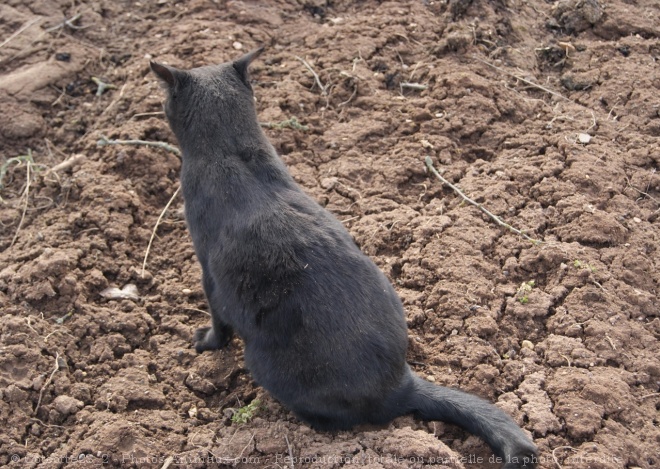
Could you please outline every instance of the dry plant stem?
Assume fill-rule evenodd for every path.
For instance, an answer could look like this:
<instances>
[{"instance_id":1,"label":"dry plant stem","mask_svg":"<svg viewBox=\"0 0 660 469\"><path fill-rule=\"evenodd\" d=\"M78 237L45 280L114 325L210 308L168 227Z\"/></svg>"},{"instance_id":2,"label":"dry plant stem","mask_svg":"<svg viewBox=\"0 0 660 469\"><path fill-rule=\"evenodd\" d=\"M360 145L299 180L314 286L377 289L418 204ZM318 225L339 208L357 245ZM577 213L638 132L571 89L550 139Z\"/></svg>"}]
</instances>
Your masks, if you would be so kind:
<instances>
[{"instance_id":1,"label":"dry plant stem","mask_svg":"<svg viewBox=\"0 0 660 469\"><path fill-rule=\"evenodd\" d=\"M162 465L161 469L168 469L173 462L174 461L174 457L172 456L168 456L165 460L163 466Z\"/></svg>"},{"instance_id":2,"label":"dry plant stem","mask_svg":"<svg viewBox=\"0 0 660 469\"><path fill-rule=\"evenodd\" d=\"M322 94L326 96L327 92L326 86L323 85L318 75L307 61L301 57L295 56L295 58L301 62L312 74L318 87L320 88Z\"/></svg>"},{"instance_id":3,"label":"dry plant stem","mask_svg":"<svg viewBox=\"0 0 660 469\"><path fill-rule=\"evenodd\" d=\"M660 205L660 201L649 194L632 185L629 178L627 176L626 179L628 186L629 187L637 192L653 201L657 204Z\"/></svg>"},{"instance_id":4,"label":"dry plant stem","mask_svg":"<svg viewBox=\"0 0 660 469\"><path fill-rule=\"evenodd\" d=\"M49 377L46 381L42 386L39 395L38 401L34 411L34 415L36 416L43 398L43 393L45 389L51 382L54 375L59 369L59 359L60 357L58 352L56 352L55 363L54 367Z\"/></svg>"},{"instance_id":5,"label":"dry plant stem","mask_svg":"<svg viewBox=\"0 0 660 469\"><path fill-rule=\"evenodd\" d=\"M423 84L406 82L402 82L401 84L400 82L400 88L403 89L405 88L420 91L427 90L428 86Z\"/></svg>"},{"instance_id":6,"label":"dry plant stem","mask_svg":"<svg viewBox=\"0 0 660 469\"><path fill-rule=\"evenodd\" d=\"M42 18L38 17L31 20L24 25L11 35L4 41L0 44L0 48L4 47L7 44L12 40L30 27L37 22L41 20L41 19Z\"/></svg>"},{"instance_id":7,"label":"dry plant stem","mask_svg":"<svg viewBox=\"0 0 660 469\"><path fill-rule=\"evenodd\" d=\"M119 96L111 102L101 114L101 116L103 116L111 109L122 99L123 99L124 93L127 86L127 83L123 83L125 84L121 87L119 94Z\"/></svg>"},{"instance_id":8,"label":"dry plant stem","mask_svg":"<svg viewBox=\"0 0 660 469\"><path fill-rule=\"evenodd\" d=\"M134 119L141 117L154 116L165 115L164 111L156 111L154 112L147 112L134 114L129 120Z\"/></svg>"},{"instance_id":9,"label":"dry plant stem","mask_svg":"<svg viewBox=\"0 0 660 469\"><path fill-rule=\"evenodd\" d=\"M287 446L289 455L291 459L291 463L292 469L295 469L295 467L292 449L287 435L285 435L285 439Z\"/></svg>"},{"instance_id":10,"label":"dry plant stem","mask_svg":"<svg viewBox=\"0 0 660 469\"><path fill-rule=\"evenodd\" d=\"M487 215L499 225L521 236L534 244L540 244L542 241L531 238L523 232L502 221L500 218L492 213L480 204L468 197L457 187L440 175L433 165L431 158L427 155L425 162L430 171L444 184L451 188L456 193L465 201L478 208Z\"/></svg>"},{"instance_id":11,"label":"dry plant stem","mask_svg":"<svg viewBox=\"0 0 660 469\"><path fill-rule=\"evenodd\" d=\"M145 254L142 266L141 277L144 277L145 270L147 261L152 244L156 234L157 229L162 220L162 219L172 203L178 194L182 186L179 186L170 199L161 213L157 220L152 232Z\"/></svg>"},{"instance_id":12,"label":"dry plant stem","mask_svg":"<svg viewBox=\"0 0 660 469\"><path fill-rule=\"evenodd\" d=\"M358 87L357 84L356 84L350 97L345 101L339 104L338 107L342 107L345 106L351 102L356 95L358 91Z\"/></svg>"},{"instance_id":13,"label":"dry plant stem","mask_svg":"<svg viewBox=\"0 0 660 469\"><path fill-rule=\"evenodd\" d=\"M187 307L182 309L192 311L198 312L204 314L208 316L210 316L210 313L206 311L205 311L195 308L193 308Z\"/></svg>"},{"instance_id":14,"label":"dry plant stem","mask_svg":"<svg viewBox=\"0 0 660 469\"><path fill-rule=\"evenodd\" d=\"M575 448L574 448L570 446L561 446L554 449L553 448L552 454L553 460L559 469L563 469L563 468L559 463L556 457L555 452L558 450L565 449L569 449L573 451L576 451Z\"/></svg>"},{"instance_id":15,"label":"dry plant stem","mask_svg":"<svg viewBox=\"0 0 660 469\"><path fill-rule=\"evenodd\" d=\"M52 172L56 172L66 170L80 163L85 159L85 155L81 154L76 154L64 161L52 167L45 173L46 175Z\"/></svg>"},{"instance_id":16,"label":"dry plant stem","mask_svg":"<svg viewBox=\"0 0 660 469\"><path fill-rule=\"evenodd\" d=\"M22 214L17 228L9 247L12 247L16 241L19 233L24 221L27 210L29 199L29 192L31 175L30 172L31 164L28 160L26 167L26 183L24 192L21 198L24 198Z\"/></svg>"},{"instance_id":17,"label":"dry plant stem","mask_svg":"<svg viewBox=\"0 0 660 469\"><path fill-rule=\"evenodd\" d=\"M79 13L70 18L65 20L57 25L53 27L46 29L46 32L53 32L65 26L67 26L75 30L81 29L85 29L85 27L80 27L73 24L76 21L81 18L82 14L83 13Z\"/></svg>"},{"instance_id":18,"label":"dry plant stem","mask_svg":"<svg viewBox=\"0 0 660 469\"><path fill-rule=\"evenodd\" d=\"M33 418L30 418L30 420L36 422L45 427L52 428L61 428L61 429L65 428L64 426L49 424L46 423L37 418Z\"/></svg>"},{"instance_id":19,"label":"dry plant stem","mask_svg":"<svg viewBox=\"0 0 660 469\"><path fill-rule=\"evenodd\" d=\"M44 30L41 34L31 41L29 45L9 57L0 60L1 64L7 63L24 54L25 52L28 55L36 51L43 48L39 46L33 49L32 45L38 42L46 35L62 28L65 26L68 26L73 29L83 29L86 27L78 27L72 24L83 15L79 13L71 18L64 21L53 27Z\"/></svg>"},{"instance_id":20,"label":"dry plant stem","mask_svg":"<svg viewBox=\"0 0 660 469\"><path fill-rule=\"evenodd\" d=\"M575 102L570 99L564 96L559 93L542 86L531 81L516 75L507 71L500 67L494 65L474 55L473 58L501 72L525 83L531 86L539 89L554 96L559 98L571 102Z\"/></svg>"},{"instance_id":21,"label":"dry plant stem","mask_svg":"<svg viewBox=\"0 0 660 469\"><path fill-rule=\"evenodd\" d=\"M164 142L156 142L140 140L114 140L108 139L104 136L101 136L97 143L98 146L113 145L137 145L150 146L160 148L175 154L175 155L180 156L181 154L180 150L177 148Z\"/></svg>"}]
</instances>

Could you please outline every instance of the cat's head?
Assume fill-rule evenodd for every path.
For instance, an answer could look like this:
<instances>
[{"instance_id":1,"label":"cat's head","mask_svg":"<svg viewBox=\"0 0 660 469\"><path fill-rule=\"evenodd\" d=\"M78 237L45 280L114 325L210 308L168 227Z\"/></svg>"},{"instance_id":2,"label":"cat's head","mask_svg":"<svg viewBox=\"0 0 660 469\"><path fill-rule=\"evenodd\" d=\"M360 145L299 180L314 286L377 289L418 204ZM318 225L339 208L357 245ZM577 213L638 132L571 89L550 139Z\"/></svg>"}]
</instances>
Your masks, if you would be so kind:
<instances>
[{"instance_id":1,"label":"cat's head","mask_svg":"<svg viewBox=\"0 0 660 469\"><path fill-rule=\"evenodd\" d=\"M167 92L167 97L164 108L168 120L173 131L180 141L193 130L197 133L207 130L216 132L223 129L229 130L245 124L246 119L255 119L253 94L248 70L250 65L263 51L262 46L231 62L215 65L201 67L189 70L182 70L153 61L149 62L152 70L157 75Z\"/></svg>"}]
</instances>

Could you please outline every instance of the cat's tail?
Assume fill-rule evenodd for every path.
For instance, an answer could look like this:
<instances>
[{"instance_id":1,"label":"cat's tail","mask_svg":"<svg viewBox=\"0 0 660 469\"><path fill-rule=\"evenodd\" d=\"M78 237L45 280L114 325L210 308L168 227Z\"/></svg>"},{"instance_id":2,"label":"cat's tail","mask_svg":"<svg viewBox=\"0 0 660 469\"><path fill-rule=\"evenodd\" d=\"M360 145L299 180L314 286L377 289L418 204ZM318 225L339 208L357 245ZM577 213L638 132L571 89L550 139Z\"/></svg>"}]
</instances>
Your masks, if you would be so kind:
<instances>
[{"instance_id":1,"label":"cat's tail","mask_svg":"<svg viewBox=\"0 0 660 469\"><path fill-rule=\"evenodd\" d=\"M476 396L457 390L435 385L410 372L412 379L412 391L409 395L409 405L416 416L423 420L448 422L459 426L484 440L502 460L505 469L530 469L536 467L538 451L536 447L510 416L494 405Z\"/></svg>"}]
</instances>

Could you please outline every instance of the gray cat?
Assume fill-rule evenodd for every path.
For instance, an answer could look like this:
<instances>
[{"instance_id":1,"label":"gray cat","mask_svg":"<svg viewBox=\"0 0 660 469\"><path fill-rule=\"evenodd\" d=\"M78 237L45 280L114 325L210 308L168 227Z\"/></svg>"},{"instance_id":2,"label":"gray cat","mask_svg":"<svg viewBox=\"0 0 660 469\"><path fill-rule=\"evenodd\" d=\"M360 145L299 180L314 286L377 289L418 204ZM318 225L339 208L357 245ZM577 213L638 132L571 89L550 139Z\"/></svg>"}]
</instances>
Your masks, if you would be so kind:
<instances>
[{"instance_id":1,"label":"gray cat","mask_svg":"<svg viewBox=\"0 0 660 469\"><path fill-rule=\"evenodd\" d=\"M187 222L203 273L203 284L212 314L212 326L197 330L193 339L197 352L222 348L235 332L245 341L245 362L254 379L294 413L317 430L347 430L358 424L385 424L396 417L411 413L424 420L438 420L456 424L485 440L502 460L505 468L535 468L537 448L506 413L482 399L460 391L434 385L414 374L406 363L407 331L402 303L388 280L372 261L360 251L342 224L298 187L258 124L248 68L263 49L257 49L230 63L202 67L185 71L152 62L151 68L164 84L168 95L164 111L183 151L181 179Z\"/></svg>"}]
</instances>

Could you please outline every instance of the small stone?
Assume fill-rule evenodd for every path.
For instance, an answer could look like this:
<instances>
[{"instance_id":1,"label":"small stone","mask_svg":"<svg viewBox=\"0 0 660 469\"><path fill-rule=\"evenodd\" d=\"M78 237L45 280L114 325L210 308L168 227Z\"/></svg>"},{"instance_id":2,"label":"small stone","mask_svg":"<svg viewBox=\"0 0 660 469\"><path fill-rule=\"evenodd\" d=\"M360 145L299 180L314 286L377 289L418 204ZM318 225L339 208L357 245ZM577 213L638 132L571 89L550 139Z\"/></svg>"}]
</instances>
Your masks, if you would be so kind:
<instances>
[{"instance_id":1,"label":"small stone","mask_svg":"<svg viewBox=\"0 0 660 469\"><path fill-rule=\"evenodd\" d=\"M523 340L521 344L521 347L525 349L534 350L534 345L531 341L527 340Z\"/></svg>"},{"instance_id":2,"label":"small stone","mask_svg":"<svg viewBox=\"0 0 660 469\"><path fill-rule=\"evenodd\" d=\"M334 177L331 177L327 178L323 178L320 182L321 187L326 190L331 190L335 187L338 182L338 178Z\"/></svg>"},{"instance_id":3,"label":"small stone","mask_svg":"<svg viewBox=\"0 0 660 469\"><path fill-rule=\"evenodd\" d=\"M634 217L633 220L635 223L641 223L642 220L640 218L636 217Z\"/></svg>"},{"instance_id":4,"label":"small stone","mask_svg":"<svg viewBox=\"0 0 660 469\"><path fill-rule=\"evenodd\" d=\"M243 49L243 46L241 42L235 41L232 45L234 49L239 50Z\"/></svg>"},{"instance_id":5,"label":"small stone","mask_svg":"<svg viewBox=\"0 0 660 469\"><path fill-rule=\"evenodd\" d=\"M84 403L72 397L65 395L61 395L56 397L53 403L54 408L62 415L66 416L77 413L81 409L84 407Z\"/></svg>"},{"instance_id":6,"label":"small stone","mask_svg":"<svg viewBox=\"0 0 660 469\"><path fill-rule=\"evenodd\" d=\"M187 288L183 288L185 289L182 289L182 293L185 295L190 295L192 292L192 290Z\"/></svg>"},{"instance_id":7,"label":"small stone","mask_svg":"<svg viewBox=\"0 0 660 469\"><path fill-rule=\"evenodd\" d=\"M434 376L430 376L430 375L425 378L430 382L435 382L436 380Z\"/></svg>"},{"instance_id":8,"label":"small stone","mask_svg":"<svg viewBox=\"0 0 660 469\"><path fill-rule=\"evenodd\" d=\"M592 138L591 135L585 133L582 133L578 134L578 141L583 144L589 144Z\"/></svg>"}]
</instances>

